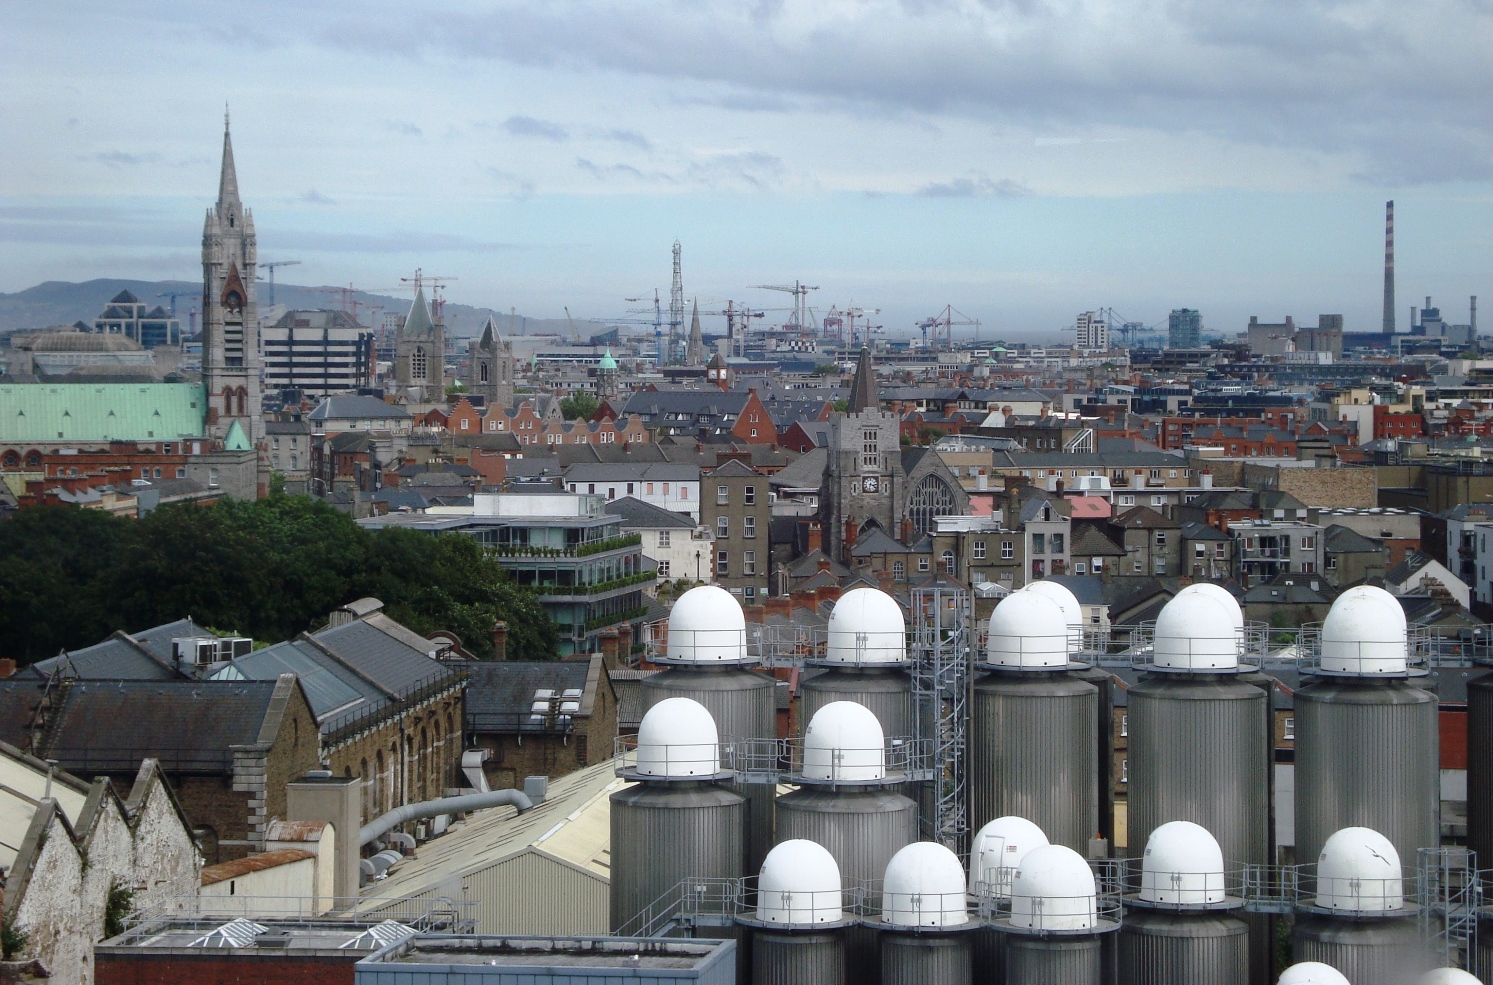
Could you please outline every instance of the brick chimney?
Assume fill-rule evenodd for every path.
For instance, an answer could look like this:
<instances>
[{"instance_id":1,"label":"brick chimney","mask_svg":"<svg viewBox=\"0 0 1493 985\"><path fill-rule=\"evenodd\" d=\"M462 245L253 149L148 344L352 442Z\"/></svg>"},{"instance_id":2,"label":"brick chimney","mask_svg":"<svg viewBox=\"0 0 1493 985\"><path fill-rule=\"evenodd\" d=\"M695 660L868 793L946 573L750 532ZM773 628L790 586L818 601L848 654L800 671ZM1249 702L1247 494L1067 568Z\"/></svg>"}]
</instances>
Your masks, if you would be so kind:
<instances>
[{"instance_id":1,"label":"brick chimney","mask_svg":"<svg viewBox=\"0 0 1493 985\"><path fill-rule=\"evenodd\" d=\"M10 658L0 658L0 679L9 678L13 676L16 670L16 665L14 659Z\"/></svg>"},{"instance_id":2,"label":"brick chimney","mask_svg":"<svg viewBox=\"0 0 1493 985\"><path fill-rule=\"evenodd\" d=\"M780 597L768 597L764 604L766 615L778 615L791 618L792 606L792 598Z\"/></svg>"},{"instance_id":3,"label":"brick chimney","mask_svg":"<svg viewBox=\"0 0 1493 985\"><path fill-rule=\"evenodd\" d=\"M600 650L603 656L603 665L610 669L620 668L618 653L620 637L619 631L614 628L607 628L600 633Z\"/></svg>"},{"instance_id":4,"label":"brick chimney","mask_svg":"<svg viewBox=\"0 0 1493 985\"><path fill-rule=\"evenodd\" d=\"M838 586L825 586L816 590L817 601L821 604L825 602L835 602L839 600L841 593L841 588Z\"/></svg>"},{"instance_id":5,"label":"brick chimney","mask_svg":"<svg viewBox=\"0 0 1493 985\"><path fill-rule=\"evenodd\" d=\"M618 655L623 664L631 663L632 657L632 649L634 641L634 628L631 623L621 623L618 628L619 639L618 644Z\"/></svg>"},{"instance_id":6,"label":"brick chimney","mask_svg":"<svg viewBox=\"0 0 1493 985\"><path fill-rule=\"evenodd\" d=\"M507 647L508 627L506 621L499 620L494 623L492 630L492 641L494 652L493 660L502 661L507 659Z\"/></svg>"},{"instance_id":7,"label":"brick chimney","mask_svg":"<svg viewBox=\"0 0 1493 985\"><path fill-rule=\"evenodd\" d=\"M817 560L817 571L822 573L830 571L831 567L830 559L824 557Z\"/></svg>"},{"instance_id":8,"label":"brick chimney","mask_svg":"<svg viewBox=\"0 0 1493 985\"><path fill-rule=\"evenodd\" d=\"M822 550L823 542L822 525L817 522L810 522L807 526L807 553L811 553Z\"/></svg>"}]
</instances>

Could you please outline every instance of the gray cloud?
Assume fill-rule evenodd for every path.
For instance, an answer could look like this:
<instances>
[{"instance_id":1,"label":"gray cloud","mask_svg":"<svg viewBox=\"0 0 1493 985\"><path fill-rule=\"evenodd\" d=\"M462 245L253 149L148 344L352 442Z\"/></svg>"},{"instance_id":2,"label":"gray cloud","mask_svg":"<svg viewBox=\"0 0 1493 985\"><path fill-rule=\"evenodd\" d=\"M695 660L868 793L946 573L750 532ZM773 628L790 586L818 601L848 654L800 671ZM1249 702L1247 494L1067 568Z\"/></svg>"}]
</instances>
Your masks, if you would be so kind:
<instances>
[{"instance_id":1,"label":"gray cloud","mask_svg":"<svg viewBox=\"0 0 1493 985\"><path fill-rule=\"evenodd\" d=\"M80 159L103 164L112 168L119 169L135 167L141 165L154 165L159 163L161 159L159 154L153 152L139 153L132 153L120 151L107 151L89 155Z\"/></svg>"},{"instance_id":2,"label":"gray cloud","mask_svg":"<svg viewBox=\"0 0 1493 985\"><path fill-rule=\"evenodd\" d=\"M528 116L517 115L508 117L501 126L511 136L543 139L558 142L562 142L569 139L569 133L557 124Z\"/></svg>"},{"instance_id":3,"label":"gray cloud","mask_svg":"<svg viewBox=\"0 0 1493 985\"><path fill-rule=\"evenodd\" d=\"M339 253L420 254L443 253L487 254L525 249L521 244L477 240L463 235L426 233L402 230L385 233L343 233L303 230L283 230L276 237L276 248Z\"/></svg>"},{"instance_id":4,"label":"gray cloud","mask_svg":"<svg viewBox=\"0 0 1493 985\"><path fill-rule=\"evenodd\" d=\"M600 181L604 181L614 178L625 178L643 182L677 184L679 179L661 171L644 171L632 165L621 163L600 165L587 158L577 158L575 163L577 168Z\"/></svg>"},{"instance_id":5,"label":"gray cloud","mask_svg":"<svg viewBox=\"0 0 1493 985\"><path fill-rule=\"evenodd\" d=\"M973 176L956 178L943 182L936 182L926 185L919 189L918 194L925 197L965 198L982 197L996 197L1011 198L1031 195L1031 190L1023 183L1010 179L993 180L987 175L979 174Z\"/></svg>"},{"instance_id":6,"label":"gray cloud","mask_svg":"<svg viewBox=\"0 0 1493 985\"><path fill-rule=\"evenodd\" d=\"M417 125L408 121L396 121L392 120L385 123L385 128L389 131L400 135L418 137L423 136L423 130Z\"/></svg>"},{"instance_id":7,"label":"gray cloud","mask_svg":"<svg viewBox=\"0 0 1493 985\"><path fill-rule=\"evenodd\" d=\"M734 152L710 155L690 165L688 175L692 180L711 186L745 186L759 191L778 185L786 175L786 168L781 158L761 152Z\"/></svg>"},{"instance_id":8,"label":"gray cloud","mask_svg":"<svg viewBox=\"0 0 1493 985\"><path fill-rule=\"evenodd\" d=\"M523 198L533 194L536 187L533 181L513 172L496 168L488 167L485 171L506 188L508 194L516 198Z\"/></svg>"},{"instance_id":9,"label":"gray cloud","mask_svg":"<svg viewBox=\"0 0 1493 985\"><path fill-rule=\"evenodd\" d=\"M653 146L650 141L642 134L632 130L613 129L600 132L597 136L605 140L632 145L646 152L652 152Z\"/></svg>"},{"instance_id":10,"label":"gray cloud","mask_svg":"<svg viewBox=\"0 0 1493 985\"><path fill-rule=\"evenodd\" d=\"M296 203L321 206L331 206L336 205L336 201L314 189L309 189L295 199Z\"/></svg>"}]
</instances>

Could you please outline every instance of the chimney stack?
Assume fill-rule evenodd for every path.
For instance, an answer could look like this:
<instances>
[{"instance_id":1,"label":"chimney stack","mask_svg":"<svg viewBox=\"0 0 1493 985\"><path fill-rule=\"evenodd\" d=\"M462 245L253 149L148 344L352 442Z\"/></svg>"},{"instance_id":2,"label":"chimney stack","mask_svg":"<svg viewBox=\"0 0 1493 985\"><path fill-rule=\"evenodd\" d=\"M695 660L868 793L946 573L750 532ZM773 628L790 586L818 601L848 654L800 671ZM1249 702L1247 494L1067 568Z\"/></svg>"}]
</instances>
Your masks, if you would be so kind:
<instances>
[{"instance_id":1,"label":"chimney stack","mask_svg":"<svg viewBox=\"0 0 1493 985\"><path fill-rule=\"evenodd\" d=\"M506 660L506 647L508 632L508 627L505 621L499 620L494 623L492 630L492 642L494 650L494 660L499 661Z\"/></svg>"},{"instance_id":2,"label":"chimney stack","mask_svg":"<svg viewBox=\"0 0 1493 985\"><path fill-rule=\"evenodd\" d=\"M1476 342L1477 326L1476 318L1477 310L1477 296L1471 296L1470 301L1470 321L1469 323L1473 342Z\"/></svg>"},{"instance_id":3,"label":"chimney stack","mask_svg":"<svg viewBox=\"0 0 1493 985\"><path fill-rule=\"evenodd\" d=\"M1383 320L1383 334L1392 335L1396 333L1396 324L1394 274L1394 201L1386 202L1385 264L1384 275Z\"/></svg>"}]
</instances>

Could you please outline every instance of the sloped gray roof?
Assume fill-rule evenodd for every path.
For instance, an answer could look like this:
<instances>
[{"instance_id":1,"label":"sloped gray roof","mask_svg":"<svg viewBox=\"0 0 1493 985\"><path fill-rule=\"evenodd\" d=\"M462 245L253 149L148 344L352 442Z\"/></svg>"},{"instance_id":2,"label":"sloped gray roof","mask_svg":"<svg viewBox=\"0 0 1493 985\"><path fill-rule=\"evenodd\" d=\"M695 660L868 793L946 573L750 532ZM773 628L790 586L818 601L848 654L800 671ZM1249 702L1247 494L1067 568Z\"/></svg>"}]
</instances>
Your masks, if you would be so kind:
<instances>
[{"instance_id":1,"label":"sloped gray roof","mask_svg":"<svg viewBox=\"0 0 1493 985\"><path fill-rule=\"evenodd\" d=\"M380 691L305 641L297 640L284 642L240 657L214 675L216 680L234 680L275 681L281 673L296 673L314 714L319 722L359 709L387 704L388 700Z\"/></svg>"},{"instance_id":2,"label":"sloped gray roof","mask_svg":"<svg viewBox=\"0 0 1493 985\"><path fill-rule=\"evenodd\" d=\"M321 421L331 419L409 418L410 414L404 408L390 404L376 397L364 395L338 395L325 398L306 418L312 421Z\"/></svg>"},{"instance_id":3,"label":"sloped gray roof","mask_svg":"<svg viewBox=\"0 0 1493 985\"><path fill-rule=\"evenodd\" d=\"M822 484L827 458L827 448L815 447L800 456L784 468L769 477L769 484L776 487L789 488L817 488Z\"/></svg>"},{"instance_id":4,"label":"sloped gray roof","mask_svg":"<svg viewBox=\"0 0 1493 985\"><path fill-rule=\"evenodd\" d=\"M688 515L664 509L629 495L610 502L606 505L606 513L622 517L622 529L627 530L652 529L693 529L695 523Z\"/></svg>"},{"instance_id":5,"label":"sloped gray roof","mask_svg":"<svg viewBox=\"0 0 1493 985\"><path fill-rule=\"evenodd\" d=\"M912 553L909 548L891 537L884 531L879 528L875 528L868 534L858 539L851 551L853 557L864 557L876 554L884 554L897 553L901 554Z\"/></svg>"},{"instance_id":6,"label":"sloped gray roof","mask_svg":"<svg viewBox=\"0 0 1493 985\"><path fill-rule=\"evenodd\" d=\"M1385 550L1382 542L1368 538L1345 526L1334 524L1327 527L1324 533L1324 547L1329 552L1338 554L1351 553L1376 553Z\"/></svg>"},{"instance_id":7,"label":"sloped gray roof","mask_svg":"<svg viewBox=\"0 0 1493 985\"><path fill-rule=\"evenodd\" d=\"M465 664L470 674L465 703L466 728L470 731L521 731L529 715L535 692L540 689L553 689L558 696L568 689L585 691L590 661L552 661L534 662L502 661L492 662L474 661Z\"/></svg>"},{"instance_id":8,"label":"sloped gray roof","mask_svg":"<svg viewBox=\"0 0 1493 985\"><path fill-rule=\"evenodd\" d=\"M455 676L458 672L450 666L437 661L428 654L438 646L422 638L380 613L311 634L311 639L360 675L387 692L397 695L443 675Z\"/></svg>"}]
</instances>

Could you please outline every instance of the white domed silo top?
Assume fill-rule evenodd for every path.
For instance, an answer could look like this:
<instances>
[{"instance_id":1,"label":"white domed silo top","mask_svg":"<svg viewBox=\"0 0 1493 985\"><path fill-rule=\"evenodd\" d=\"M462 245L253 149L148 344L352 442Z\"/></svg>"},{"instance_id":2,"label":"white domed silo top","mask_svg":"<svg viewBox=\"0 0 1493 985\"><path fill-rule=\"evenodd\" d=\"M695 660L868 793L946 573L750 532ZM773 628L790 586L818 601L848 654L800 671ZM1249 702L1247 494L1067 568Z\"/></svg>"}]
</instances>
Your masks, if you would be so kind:
<instances>
[{"instance_id":1,"label":"white domed silo top","mask_svg":"<svg viewBox=\"0 0 1493 985\"><path fill-rule=\"evenodd\" d=\"M1039 579L1028 584L1021 590L1034 592L1046 596L1058 604L1063 613L1069 631L1070 652L1082 649L1082 635L1084 624L1083 610L1074 593L1065 586L1053 581Z\"/></svg>"},{"instance_id":2,"label":"white domed silo top","mask_svg":"<svg viewBox=\"0 0 1493 985\"><path fill-rule=\"evenodd\" d=\"M1407 669L1407 622L1399 601L1385 590L1371 586L1357 586L1344 591L1332 605L1322 626L1321 639L1321 670L1349 674L1403 674Z\"/></svg>"},{"instance_id":3,"label":"white domed silo top","mask_svg":"<svg viewBox=\"0 0 1493 985\"><path fill-rule=\"evenodd\" d=\"M1417 985L1482 985L1480 979L1465 971L1454 968L1439 968L1425 973L1418 981Z\"/></svg>"},{"instance_id":4,"label":"white domed silo top","mask_svg":"<svg viewBox=\"0 0 1493 985\"><path fill-rule=\"evenodd\" d=\"M816 842L803 839L792 839L780 843L767 854L760 871L756 920L766 923L801 925L839 922L842 918L842 882L839 867L830 852Z\"/></svg>"},{"instance_id":5,"label":"white domed silo top","mask_svg":"<svg viewBox=\"0 0 1493 985\"><path fill-rule=\"evenodd\" d=\"M1205 671L1209 670L1228 671L1236 670L1239 665L1240 638L1233 626L1231 616L1222 604L1207 595L1199 593L1179 594L1165 604L1155 623L1153 643L1155 667L1176 670Z\"/></svg>"},{"instance_id":6,"label":"white domed silo top","mask_svg":"<svg viewBox=\"0 0 1493 985\"><path fill-rule=\"evenodd\" d=\"M1349 827L1337 831L1327 839L1320 853L1316 868L1317 889L1316 906L1328 909L1364 912L1397 910L1404 908L1404 891L1400 858L1393 844L1382 834L1365 827Z\"/></svg>"},{"instance_id":7,"label":"white domed silo top","mask_svg":"<svg viewBox=\"0 0 1493 985\"><path fill-rule=\"evenodd\" d=\"M1206 828L1188 821L1172 821L1153 829L1144 851L1140 900L1156 903L1196 906L1223 902L1225 898L1225 876L1223 855L1218 842Z\"/></svg>"},{"instance_id":8,"label":"white domed silo top","mask_svg":"<svg viewBox=\"0 0 1493 985\"><path fill-rule=\"evenodd\" d=\"M900 663L906 659L905 617L899 604L887 593L867 586L846 592L835 604L828 620L827 633L826 661L830 662L859 665Z\"/></svg>"},{"instance_id":9,"label":"white domed silo top","mask_svg":"<svg viewBox=\"0 0 1493 985\"><path fill-rule=\"evenodd\" d=\"M885 737L882 727L874 713L861 704L851 701L835 701L822 706L813 716L804 734L802 776L807 779L829 781L872 781L886 777Z\"/></svg>"},{"instance_id":10,"label":"white domed silo top","mask_svg":"<svg viewBox=\"0 0 1493 985\"><path fill-rule=\"evenodd\" d=\"M1001 900L1009 897L1011 879L1026 854L1032 850L1049 844L1047 837L1038 825L1020 816L1005 816L989 822L981 828L972 841L968 891L972 895L984 892Z\"/></svg>"},{"instance_id":11,"label":"white domed silo top","mask_svg":"<svg viewBox=\"0 0 1493 985\"><path fill-rule=\"evenodd\" d=\"M987 657L990 665L1003 668L1022 669L1065 668L1068 663L1068 626L1060 606L1045 595L1024 590L1012 593L996 605L989 622Z\"/></svg>"},{"instance_id":12,"label":"white domed silo top","mask_svg":"<svg viewBox=\"0 0 1493 985\"><path fill-rule=\"evenodd\" d=\"M1198 582L1183 588L1177 595L1199 594L1218 602L1230 615L1232 624L1235 629L1242 632L1245 622L1243 611L1234 595L1221 586L1207 582Z\"/></svg>"},{"instance_id":13,"label":"white domed silo top","mask_svg":"<svg viewBox=\"0 0 1493 985\"><path fill-rule=\"evenodd\" d=\"M741 605L730 593L714 585L701 585L686 592L673 604L668 621L667 657L674 661L702 664L744 660L747 656L745 620Z\"/></svg>"},{"instance_id":14,"label":"white domed silo top","mask_svg":"<svg viewBox=\"0 0 1493 985\"><path fill-rule=\"evenodd\" d=\"M1277 985L1351 985L1347 978L1331 966L1317 962L1302 962L1287 968L1279 977Z\"/></svg>"},{"instance_id":15,"label":"white domed silo top","mask_svg":"<svg viewBox=\"0 0 1493 985\"><path fill-rule=\"evenodd\" d=\"M900 849L887 864L882 886L882 917L885 922L895 926L946 927L963 925L969 921L965 895L966 882L964 869L957 855L943 845L932 842L915 842Z\"/></svg>"},{"instance_id":16,"label":"white domed silo top","mask_svg":"<svg viewBox=\"0 0 1493 985\"><path fill-rule=\"evenodd\" d=\"M689 698L675 697L662 700L647 711L641 720L638 733L635 770L639 775L669 779L712 776L721 772L717 727L710 713L704 706Z\"/></svg>"},{"instance_id":17,"label":"white domed silo top","mask_svg":"<svg viewBox=\"0 0 1493 985\"><path fill-rule=\"evenodd\" d=\"M1075 851L1059 844L1037 847L1025 855L1012 880L1010 925L1017 928L1057 931L1080 931L1094 928L1097 922L1096 883L1088 863Z\"/></svg>"}]
</instances>

